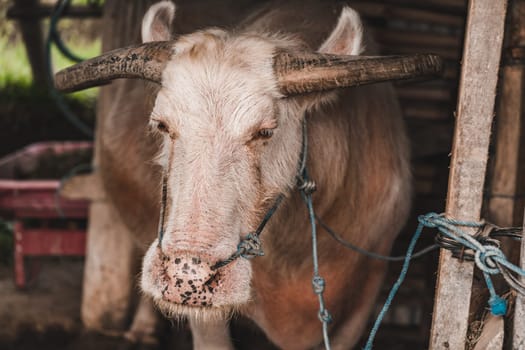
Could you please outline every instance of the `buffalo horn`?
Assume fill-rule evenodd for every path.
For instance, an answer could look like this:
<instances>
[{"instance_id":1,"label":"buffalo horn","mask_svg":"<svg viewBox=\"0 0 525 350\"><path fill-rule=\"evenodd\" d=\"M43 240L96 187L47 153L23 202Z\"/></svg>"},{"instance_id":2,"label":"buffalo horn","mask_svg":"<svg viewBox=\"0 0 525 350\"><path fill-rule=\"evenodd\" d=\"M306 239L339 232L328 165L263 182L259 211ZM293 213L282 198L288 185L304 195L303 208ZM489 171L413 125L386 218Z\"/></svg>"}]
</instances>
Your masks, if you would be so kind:
<instances>
[{"instance_id":1,"label":"buffalo horn","mask_svg":"<svg viewBox=\"0 0 525 350\"><path fill-rule=\"evenodd\" d=\"M286 96L313 92L317 92L392 80L398 80L432 76L437 76L441 73L443 65L441 57L430 54L421 54L402 56L349 56L302 52L298 53L288 52L279 52L274 57L274 71L277 77L279 90Z\"/></svg>"},{"instance_id":2,"label":"buffalo horn","mask_svg":"<svg viewBox=\"0 0 525 350\"><path fill-rule=\"evenodd\" d=\"M159 83L161 82L162 73L166 64L173 52L173 42L169 41L160 41L147 43L114 50L67 68L58 72L55 76L55 87L59 90L65 92L71 92L105 84L114 79L121 78L141 79Z\"/></svg>"},{"instance_id":3,"label":"buffalo horn","mask_svg":"<svg viewBox=\"0 0 525 350\"><path fill-rule=\"evenodd\" d=\"M302 52L298 53L281 51L274 56L274 70L277 77L279 90L285 95L294 95L387 81L439 75L442 70L442 61L440 57L432 54L422 54L406 56L379 56L375 57L361 56L347 56ZM173 53L173 41L161 41L142 44L114 50L97 57L87 60L58 72L55 76L55 85L58 90L65 92L75 91L105 84L114 79L123 78L140 79L161 83L163 69Z\"/></svg>"}]
</instances>

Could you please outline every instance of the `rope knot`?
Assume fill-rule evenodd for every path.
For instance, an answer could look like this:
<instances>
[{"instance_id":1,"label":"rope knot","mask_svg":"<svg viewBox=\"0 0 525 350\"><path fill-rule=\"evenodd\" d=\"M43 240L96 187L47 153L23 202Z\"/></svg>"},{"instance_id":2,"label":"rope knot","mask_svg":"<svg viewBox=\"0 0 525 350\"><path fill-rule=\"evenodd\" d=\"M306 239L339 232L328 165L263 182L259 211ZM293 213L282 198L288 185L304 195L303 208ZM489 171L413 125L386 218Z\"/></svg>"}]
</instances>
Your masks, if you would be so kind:
<instances>
[{"instance_id":1,"label":"rope knot","mask_svg":"<svg viewBox=\"0 0 525 350\"><path fill-rule=\"evenodd\" d=\"M312 283L313 289L315 294L322 294L324 291L326 283L324 279L320 276L314 276L312 279Z\"/></svg>"},{"instance_id":2,"label":"rope knot","mask_svg":"<svg viewBox=\"0 0 525 350\"><path fill-rule=\"evenodd\" d=\"M240 256L247 259L251 259L260 256L264 256L264 252L262 248L262 244L259 237L253 233L249 233L244 239L240 241L238 245L237 250Z\"/></svg>"},{"instance_id":3,"label":"rope knot","mask_svg":"<svg viewBox=\"0 0 525 350\"><path fill-rule=\"evenodd\" d=\"M418 216L418 222L428 228L437 228L439 225L439 220L443 218L442 215L432 212L427 214Z\"/></svg>"},{"instance_id":4,"label":"rope knot","mask_svg":"<svg viewBox=\"0 0 525 350\"><path fill-rule=\"evenodd\" d=\"M305 178L301 176L302 177L298 177L298 181L297 188L301 191L307 195L309 195L313 194L316 190L317 189L315 181L309 179L305 179Z\"/></svg>"},{"instance_id":5,"label":"rope knot","mask_svg":"<svg viewBox=\"0 0 525 350\"><path fill-rule=\"evenodd\" d=\"M475 262L479 269L489 274L497 274L501 272L496 262L497 258L506 259L503 253L498 247L491 245L484 245L484 250L477 250L475 253Z\"/></svg>"},{"instance_id":6,"label":"rope knot","mask_svg":"<svg viewBox=\"0 0 525 350\"><path fill-rule=\"evenodd\" d=\"M331 315L327 309L322 309L324 310L319 311L318 316L319 320L324 323L331 323L333 320Z\"/></svg>"}]
</instances>

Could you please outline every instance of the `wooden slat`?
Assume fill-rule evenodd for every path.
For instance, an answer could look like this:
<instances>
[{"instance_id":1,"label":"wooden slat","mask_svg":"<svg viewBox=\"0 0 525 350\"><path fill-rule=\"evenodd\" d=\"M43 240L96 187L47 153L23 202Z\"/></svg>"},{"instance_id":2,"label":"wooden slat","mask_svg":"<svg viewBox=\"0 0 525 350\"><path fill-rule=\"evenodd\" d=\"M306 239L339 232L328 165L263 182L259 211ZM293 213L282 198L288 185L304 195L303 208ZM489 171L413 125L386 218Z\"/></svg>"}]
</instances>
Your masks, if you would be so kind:
<instances>
[{"instance_id":1,"label":"wooden slat","mask_svg":"<svg viewBox=\"0 0 525 350\"><path fill-rule=\"evenodd\" d=\"M490 188L491 195L488 205L488 218L490 222L500 226L517 226L523 224L523 199L517 196L523 187L525 172L523 149L525 142L525 102L522 97L525 90L525 67L521 64L503 66L501 88L496 123L495 150ZM506 51L510 51L514 48L521 48L525 43L525 0L515 0L510 4L508 25L506 29ZM525 309L522 298L518 298L516 303L513 332L513 349L525 349ZM502 247L506 255L512 261L519 261L520 252L517 246L513 244L507 244Z\"/></svg>"},{"instance_id":2,"label":"wooden slat","mask_svg":"<svg viewBox=\"0 0 525 350\"><path fill-rule=\"evenodd\" d=\"M437 13L433 11L417 9L391 4L378 3L362 0L358 1L352 1L351 6L366 18L397 19L421 23L429 23L457 27L463 26L464 22L463 16L443 13Z\"/></svg>"},{"instance_id":3,"label":"wooden slat","mask_svg":"<svg viewBox=\"0 0 525 350\"><path fill-rule=\"evenodd\" d=\"M490 194L498 194L490 197L488 204L488 221L502 227L517 226L522 223L522 218L518 219L523 211L523 207L518 204L523 201L514 196L518 193L519 183L524 180L523 176L520 153L523 124L525 120L523 116L525 108L523 97L525 72L522 64L503 67L500 97L496 120L495 151L493 158L493 168L491 172ZM519 261L519 249L513 244L503 244L503 251L511 261ZM518 316L519 306L516 311L515 333L519 334L525 332L519 326L521 321ZM503 322L498 324L500 329L496 330L494 324L492 332L503 333ZM485 305L472 305L473 312L484 309ZM515 1L511 6L516 7L520 1ZM513 34L508 30L506 35ZM512 349L520 349L516 346Z\"/></svg>"},{"instance_id":4,"label":"wooden slat","mask_svg":"<svg viewBox=\"0 0 525 350\"><path fill-rule=\"evenodd\" d=\"M485 321L482 332L473 350L501 350L503 345L504 335L503 327L504 323L503 318L497 316L489 315Z\"/></svg>"},{"instance_id":5,"label":"wooden slat","mask_svg":"<svg viewBox=\"0 0 525 350\"><path fill-rule=\"evenodd\" d=\"M514 314L513 335L513 350L525 350L525 296L517 294L516 299ZM525 269L525 239L522 239L521 244L521 250L520 265L522 269ZM523 225L524 231L525 233L525 219ZM522 276L521 280L524 281L525 280Z\"/></svg>"},{"instance_id":6,"label":"wooden slat","mask_svg":"<svg viewBox=\"0 0 525 350\"><path fill-rule=\"evenodd\" d=\"M71 230L42 228L36 229L30 229L24 228L24 230L16 233L16 243L21 250L24 256L85 256L86 231L82 230Z\"/></svg>"},{"instance_id":7,"label":"wooden slat","mask_svg":"<svg viewBox=\"0 0 525 350\"><path fill-rule=\"evenodd\" d=\"M446 35L429 32L424 32L420 30L398 30L390 28L387 29L379 28L373 31L375 40L381 43L387 43L393 46L402 46L417 47L420 51L423 47L425 49L423 50L432 52L433 48L441 49L445 48L454 52L459 52L461 44L461 38L457 35Z\"/></svg>"},{"instance_id":8,"label":"wooden slat","mask_svg":"<svg viewBox=\"0 0 525 350\"><path fill-rule=\"evenodd\" d=\"M412 54L421 53L423 52L436 54L444 59L449 60L458 60L459 56L459 51L445 48L437 48L427 49L422 47L412 46L393 46L389 44L387 45L379 43L379 47L382 53L386 55Z\"/></svg>"},{"instance_id":9,"label":"wooden slat","mask_svg":"<svg viewBox=\"0 0 525 350\"><path fill-rule=\"evenodd\" d=\"M458 102L457 114L446 208L447 216L461 220L479 220L480 216L492 118L494 109L495 96L506 12L506 1L480 0L471 0L469 7ZM473 271L473 263L454 260L449 251L441 251L430 343L430 349L464 349L468 323Z\"/></svg>"},{"instance_id":10,"label":"wooden slat","mask_svg":"<svg viewBox=\"0 0 525 350\"><path fill-rule=\"evenodd\" d=\"M453 116L452 112L449 112L448 105L440 106L436 104L417 104L412 101L412 103L402 103L402 108L403 114L405 118L423 119L430 120L450 120Z\"/></svg>"},{"instance_id":11,"label":"wooden slat","mask_svg":"<svg viewBox=\"0 0 525 350\"><path fill-rule=\"evenodd\" d=\"M524 125L525 100L523 100L523 93L525 86L525 67L521 66L507 66L503 68L501 90L496 125L494 165L489 193L498 195L490 197L488 218L490 222L500 226L516 226L521 224L523 208L521 204L522 200L515 196L519 191L520 183L524 182L523 173L523 156L519 153L524 142L522 141Z\"/></svg>"},{"instance_id":12,"label":"wooden slat","mask_svg":"<svg viewBox=\"0 0 525 350\"><path fill-rule=\"evenodd\" d=\"M525 297L517 293L514 311L513 338L512 344L513 344L512 349L517 350L525 350ZM521 250L520 265L522 269L525 269L525 239L522 239L521 244ZM523 227L525 233L525 213L524 218ZM522 276L521 280L524 281L525 280Z\"/></svg>"},{"instance_id":13,"label":"wooden slat","mask_svg":"<svg viewBox=\"0 0 525 350\"><path fill-rule=\"evenodd\" d=\"M524 189L523 178L525 172L523 143L525 143L525 105L523 101L523 95L525 88L525 66L522 64L518 66L505 67L505 72L509 71L518 81L514 87L512 96L514 101L519 104L519 116L515 115L517 111L513 111L513 115L514 119L519 117L519 124L514 127L521 131L518 141L516 153L518 153L517 163L511 164L518 167L515 169L519 174L517 178L515 190L514 194L518 195ZM511 11L511 18L509 32L509 44L511 48L516 47L524 48L525 42L525 0L513 0ZM513 321L512 338L513 349L518 350L525 350L525 297L518 294L516 298ZM521 243L520 264L521 268L525 270L525 238ZM523 212L524 197L514 203L513 211L516 215L520 210ZM518 221L515 214L512 221ZM525 233L525 220L523 222L524 231ZM525 219L525 213L522 217ZM523 282L525 279L521 278Z\"/></svg>"},{"instance_id":14,"label":"wooden slat","mask_svg":"<svg viewBox=\"0 0 525 350\"><path fill-rule=\"evenodd\" d=\"M419 0L381 0L382 2L405 6L406 7L411 7L419 9L424 9L433 11L438 12L450 13L454 13L462 15L466 14L467 4L468 0L427 0L423 1Z\"/></svg>"},{"instance_id":15,"label":"wooden slat","mask_svg":"<svg viewBox=\"0 0 525 350\"><path fill-rule=\"evenodd\" d=\"M447 121L431 122L426 120L408 119L407 124L410 136L412 135L411 139L412 149L412 155L413 159L424 157L434 156L440 154L448 154L450 151L450 147L452 138L453 124L452 120ZM420 177L422 174L416 174L416 178ZM432 165L433 172L436 165Z\"/></svg>"},{"instance_id":16,"label":"wooden slat","mask_svg":"<svg viewBox=\"0 0 525 350\"><path fill-rule=\"evenodd\" d=\"M404 87L396 88L397 94L400 99L425 101L450 102L453 97L452 94L454 92L449 89L441 88L422 88L415 86L408 86Z\"/></svg>"},{"instance_id":17,"label":"wooden slat","mask_svg":"<svg viewBox=\"0 0 525 350\"><path fill-rule=\"evenodd\" d=\"M21 7L16 1L15 5L8 9L6 16L9 19L29 20L36 21L47 18L54 12L54 6L48 5L38 5L36 1L34 5L28 8ZM64 10L62 17L77 18L98 18L102 16L102 7L80 6L70 6Z\"/></svg>"}]
</instances>

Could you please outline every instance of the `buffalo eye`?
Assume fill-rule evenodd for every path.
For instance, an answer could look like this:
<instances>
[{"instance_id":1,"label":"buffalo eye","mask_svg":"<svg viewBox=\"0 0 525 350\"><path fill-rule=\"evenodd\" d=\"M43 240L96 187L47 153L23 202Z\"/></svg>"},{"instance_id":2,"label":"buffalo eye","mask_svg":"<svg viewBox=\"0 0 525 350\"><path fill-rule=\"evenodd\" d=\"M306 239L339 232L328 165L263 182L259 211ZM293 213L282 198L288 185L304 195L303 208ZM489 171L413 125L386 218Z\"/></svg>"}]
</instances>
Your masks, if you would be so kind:
<instances>
[{"instance_id":1,"label":"buffalo eye","mask_svg":"<svg viewBox=\"0 0 525 350\"><path fill-rule=\"evenodd\" d=\"M257 136L259 138L264 139L268 139L273 136L274 131L272 130L274 129L262 129L258 131Z\"/></svg>"},{"instance_id":2,"label":"buffalo eye","mask_svg":"<svg viewBox=\"0 0 525 350\"><path fill-rule=\"evenodd\" d=\"M160 121L157 124L157 129L161 132L166 133L164 132L168 132L168 129L165 123Z\"/></svg>"}]
</instances>

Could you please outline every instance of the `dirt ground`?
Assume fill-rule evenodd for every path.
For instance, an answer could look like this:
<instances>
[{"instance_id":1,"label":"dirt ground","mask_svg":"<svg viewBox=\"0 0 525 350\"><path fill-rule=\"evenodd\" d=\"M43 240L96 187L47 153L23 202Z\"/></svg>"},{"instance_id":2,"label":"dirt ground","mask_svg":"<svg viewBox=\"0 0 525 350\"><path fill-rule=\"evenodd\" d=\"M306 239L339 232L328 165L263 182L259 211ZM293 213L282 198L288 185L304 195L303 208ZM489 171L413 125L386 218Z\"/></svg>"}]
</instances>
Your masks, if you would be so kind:
<instances>
[{"instance_id":1,"label":"dirt ground","mask_svg":"<svg viewBox=\"0 0 525 350\"><path fill-rule=\"evenodd\" d=\"M191 335L186 325L166 322L166 333L161 337L159 347L146 347L128 343L121 337L104 335L83 330L80 319L81 286L83 269L83 259L60 258L41 260L38 264L38 274L25 291L15 289L12 268L0 264L0 350L129 350L146 350L167 349L192 350ZM275 349L254 326L247 326L245 321L235 321L232 328L232 337L238 349L254 350ZM399 337L406 330L381 327L374 349L384 349L395 350L424 348L423 344Z\"/></svg>"},{"instance_id":2,"label":"dirt ground","mask_svg":"<svg viewBox=\"0 0 525 350\"><path fill-rule=\"evenodd\" d=\"M80 278L75 278L82 275L82 261L68 261L66 270L62 268L65 262L56 261L42 265L39 276L26 291L19 291L15 288L12 269L5 266L0 267L0 339L4 341L9 340L19 332L23 335L29 331L38 332L55 331L72 332L77 328L80 322L79 318L73 316L78 314L80 295Z\"/></svg>"},{"instance_id":3,"label":"dirt ground","mask_svg":"<svg viewBox=\"0 0 525 350\"><path fill-rule=\"evenodd\" d=\"M38 276L29 284L27 289L22 291L15 288L12 268L0 264L0 350L101 350L125 350L138 349L142 350L167 349L192 350L191 335L185 324L179 324L166 321L166 332L161 336L159 347L146 347L128 343L121 337L104 335L83 330L80 319L80 308L83 259L60 258L40 260L38 264ZM257 330L251 327L237 325L232 328L232 336L239 349L274 349ZM30 261L27 267L31 267Z\"/></svg>"},{"instance_id":4,"label":"dirt ground","mask_svg":"<svg viewBox=\"0 0 525 350\"><path fill-rule=\"evenodd\" d=\"M83 331L81 325L80 314L81 287L83 268L83 261L79 259L63 259L47 260L40 263L38 277L23 291L17 290L14 285L12 268L0 266L0 350L45 350L49 349L58 350L92 350L134 349L134 345L126 343L121 337L109 336ZM191 336L187 331L174 329L177 339L167 338L162 340L162 347L172 348L169 343L177 341L177 349L191 349Z\"/></svg>"}]
</instances>

